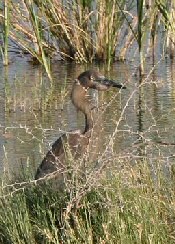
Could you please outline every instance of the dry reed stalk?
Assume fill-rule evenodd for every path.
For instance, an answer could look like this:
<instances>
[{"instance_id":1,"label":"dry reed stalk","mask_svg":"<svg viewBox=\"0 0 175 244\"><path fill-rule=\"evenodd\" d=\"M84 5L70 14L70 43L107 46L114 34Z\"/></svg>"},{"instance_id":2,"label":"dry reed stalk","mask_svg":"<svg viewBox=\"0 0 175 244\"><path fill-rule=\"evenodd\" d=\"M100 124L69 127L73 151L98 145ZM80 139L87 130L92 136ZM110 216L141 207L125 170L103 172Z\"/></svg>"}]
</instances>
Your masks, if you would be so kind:
<instances>
[{"instance_id":1,"label":"dry reed stalk","mask_svg":"<svg viewBox=\"0 0 175 244\"><path fill-rule=\"evenodd\" d=\"M9 0L12 14L12 26L10 35L16 42L19 38L19 44L22 43L22 47L26 49L46 66L44 52L47 52L50 57L54 51L59 52L62 58L67 58L74 59L78 62L91 62L95 59L100 60L111 60L115 53L115 49L117 41L117 33L119 26L122 21L121 14L115 2L116 1L97 1L95 6L93 6L93 2L87 2L83 3L79 1L73 1L71 5L70 2L62 2L54 0L35 1L24 0L17 4L13 0ZM49 34L49 43L47 37Z\"/></svg>"},{"instance_id":2,"label":"dry reed stalk","mask_svg":"<svg viewBox=\"0 0 175 244\"><path fill-rule=\"evenodd\" d=\"M152 45L155 49L155 38L157 34L158 24L158 20L161 19L161 25L165 25L167 37L174 46L173 34L174 26L172 29L174 18L174 9L172 4L166 4L166 1L145 1L138 1L138 28L136 32L127 19L126 12L128 15L128 3L124 0L119 3L115 1L96 0L96 2L90 1L72 1L42 0L21 0L18 5L14 0L9 0L9 9L11 13L11 22L10 37L18 43L41 63L44 64L46 70L49 74L49 65L46 56L51 57L58 53L62 59L76 60L76 62L92 62L94 59L106 61L109 65L113 60L115 56L115 50L118 43L120 31L124 23L128 24L130 31L128 37L126 37L124 48L122 52L126 53L135 38L139 46L140 56L144 56L144 48L145 38L150 31L153 38Z\"/></svg>"}]
</instances>

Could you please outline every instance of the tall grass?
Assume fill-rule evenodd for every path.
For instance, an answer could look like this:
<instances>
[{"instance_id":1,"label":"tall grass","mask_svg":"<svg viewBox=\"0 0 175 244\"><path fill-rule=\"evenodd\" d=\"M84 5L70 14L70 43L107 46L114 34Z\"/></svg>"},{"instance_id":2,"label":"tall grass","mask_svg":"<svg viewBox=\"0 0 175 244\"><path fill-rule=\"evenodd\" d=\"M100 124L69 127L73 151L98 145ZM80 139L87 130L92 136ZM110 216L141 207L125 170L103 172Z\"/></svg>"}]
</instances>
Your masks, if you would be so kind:
<instances>
[{"instance_id":1,"label":"tall grass","mask_svg":"<svg viewBox=\"0 0 175 244\"><path fill-rule=\"evenodd\" d=\"M44 65L44 66L51 80L50 65L50 59L56 57L62 60L69 60L87 63L94 60L105 61L109 65L116 59L116 46L120 51L119 58L128 59L128 50L133 48L133 45L137 42L140 59L140 67L143 72L144 66L144 59L150 49L155 55L155 49L159 44L166 51L170 46L172 51L174 47L174 6L173 2L155 0L149 1L128 1L124 0L118 1L111 0L81 1L77 0L73 1L42 0L25 0L21 1L17 5L15 0L8 0L8 11L12 17L10 23L6 22L8 27L4 33L6 46L5 50L7 50L8 36L14 41L23 49L31 54L33 59ZM5 24L8 16L4 11L3 19ZM161 39L163 38L162 42L156 42L157 38ZM152 39L150 47L148 39ZM170 55L173 56L173 50ZM125 34L122 33L125 29Z\"/></svg>"},{"instance_id":2,"label":"tall grass","mask_svg":"<svg viewBox=\"0 0 175 244\"><path fill-rule=\"evenodd\" d=\"M174 15L175 7L174 2L160 1L156 1L157 5L157 7L159 11L163 17L163 21L165 29L166 29L166 44L167 50L166 48L166 53L170 55L171 58L175 57L174 56L174 49L175 43L174 38L175 28L174 21L175 17Z\"/></svg>"},{"instance_id":3,"label":"tall grass","mask_svg":"<svg viewBox=\"0 0 175 244\"><path fill-rule=\"evenodd\" d=\"M47 67L45 63L45 55L52 57L55 53L59 54L60 58L65 59L75 60L78 62L92 62L93 59L112 61L115 55L115 49L118 38L118 31L124 20L122 13L120 12L116 1L63 1L49 0L39 1L31 0L33 1L25 0L17 5L15 1L9 0L10 11L11 11L13 20L11 23L12 27L9 34L12 39L35 57ZM124 0L120 2L121 7L124 8L125 4Z\"/></svg>"},{"instance_id":4,"label":"tall grass","mask_svg":"<svg viewBox=\"0 0 175 244\"><path fill-rule=\"evenodd\" d=\"M50 71L49 63L46 57L46 56L43 45L42 40L43 31L42 30L40 26L41 24L39 19L39 15L38 17L35 8L35 6L29 1L24 0L26 7L28 11L28 13L30 17L31 24L33 28L33 30L35 34L36 39L37 51L37 56L36 56L39 60L44 66L50 80L52 80L52 77Z\"/></svg>"},{"instance_id":5,"label":"tall grass","mask_svg":"<svg viewBox=\"0 0 175 244\"><path fill-rule=\"evenodd\" d=\"M153 175L148 162L137 162L136 166L132 166L125 161L116 161L117 169L108 169L111 173L105 176L104 172L100 174L100 178L95 176L100 172L94 170L91 180L87 182L79 181L75 188L74 184L64 192L53 191L48 183L43 187L34 185L32 182L28 183L27 187L23 184L5 185L8 183L4 181L1 187L0 206L0 243L86 243L174 243L175 234L174 229L174 221L175 213L174 202L175 198L173 185L169 184L161 169L162 167L157 161L157 168ZM22 181L29 179L24 177ZM118 170L121 166L122 170Z\"/></svg>"},{"instance_id":6,"label":"tall grass","mask_svg":"<svg viewBox=\"0 0 175 244\"><path fill-rule=\"evenodd\" d=\"M1 52L3 60L3 64L6 66L7 66L9 62L8 59L8 44L9 28L9 23L10 25L9 16L9 5L7 0L5 0L4 3L4 15L3 32L4 32L3 35L3 45L1 47Z\"/></svg>"},{"instance_id":7,"label":"tall grass","mask_svg":"<svg viewBox=\"0 0 175 244\"><path fill-rule=\"evenodd\" d=\"M143 28L142 29L143 21L143 5L144 1L142 0L137 0L137 8L138 24L138 36L137 38L139 50L140 62L140 73L143 73L143 59L142 48L142 44Z\"/></svg>"},{"instance_id":8,"label":"tall grass","mask_svg":"<svg viewBox=\"0 0 175 244\"><path fill-rule=\"evenodd\" d=\"M150 34L152 41L152 45L151 49L153 54L153 59L155 55L155 48L159 47L158 45L162 46L163 51L162 55L166 54L164 53L169 53L169 57L173 57L174 53L168 50L174 49L174 30L175 32L174 23L174 9L175 11L174 3L170 1L171 2L157 0L153 0L148 2L150 2L150 3L145 11L145 19L143 19L144 24L147 28L143 28L144 32L150 32ZM160 45L160 41L161 39L161 43ZM143 47L143 42L142 45Z\"/></svg>"},{"instance_id":9,"label":"tall grass","mask_svg":"<svg viewBox=\"0 0 175 244\"><path fill-rule=\"evenodd\" d=\"M153 59L153 64L155 59L155 54L165 56L165 54L169 54L169 58L174 57L174 43L175 45L174 38L174 13L175 7L173 2L162 1L156 0L150 0L148 1L136 1L136 8L135 13L126 11L120 7L119 8L121 12L122 12L128 26L128 35L126 36L126 40L120 49L120 54L122 59L127 59L127 54L130 48L131 50L135 44L133 40L137 41L140 64L140 70L142 74L144 71L144 64L145 58L151 54ZM156 50L157 49L159 50L157 53ZM131 15L133 20L131 20ZM160 51L163 50L163 52Z\"/></svg>"}]
</instances>

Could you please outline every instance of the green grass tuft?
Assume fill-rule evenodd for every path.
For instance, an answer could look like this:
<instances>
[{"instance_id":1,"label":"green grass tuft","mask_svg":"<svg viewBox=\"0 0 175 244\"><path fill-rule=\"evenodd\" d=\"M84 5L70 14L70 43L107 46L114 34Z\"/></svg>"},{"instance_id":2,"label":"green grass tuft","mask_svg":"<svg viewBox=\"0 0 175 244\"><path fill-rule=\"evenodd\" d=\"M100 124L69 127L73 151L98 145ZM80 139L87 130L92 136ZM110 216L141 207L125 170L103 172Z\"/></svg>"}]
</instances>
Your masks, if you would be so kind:
<instances>
[{"instance_id":1,"label":"green grass tuft","mask_svg":"<svg viewBox=\"0 0 175 244\"><path fill-rule=\"evenodd\" d=\"M97 182L92 184L88 189L85 182L80 181L78 187L59 192L52 189L48 182L43 186L36 185L32 183L24 187L13 188L3 187L1 190L0 205L0 243L93 243L174 243L175 234L174 229L175 208L174 205L175 200L173 183L168 182L159 166L157 172L153 175L146 161L134 166L127 166L125 161L125 165L120 172L117 170L111 170L111 175L107 177L104 173ZM97 172L94 171L94 177Z\"/></svg>"}]
</instances>

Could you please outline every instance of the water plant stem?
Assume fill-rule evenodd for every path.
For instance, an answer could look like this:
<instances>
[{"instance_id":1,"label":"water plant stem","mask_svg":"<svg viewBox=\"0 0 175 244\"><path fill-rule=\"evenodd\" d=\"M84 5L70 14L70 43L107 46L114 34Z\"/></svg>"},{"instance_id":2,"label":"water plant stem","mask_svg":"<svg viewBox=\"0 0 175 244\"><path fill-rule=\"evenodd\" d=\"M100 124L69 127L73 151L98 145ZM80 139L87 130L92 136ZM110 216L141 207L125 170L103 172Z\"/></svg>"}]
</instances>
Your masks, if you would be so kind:
<instances>
[{"instance_id":1,"label":"water plant stem","mask_svg":"<svg viewBox=\"0 0 175 244\"><path fill-rule=\"evenodd\" d=\"M137 0L137 8L138 24L138 38L137 38L139 49L140 65L139 69L140 73L141 76L143 74L144 66L143 60L142 47L142 35L143 35L142 31L143 15L143 2L145 1L141 0Z\"/></svg>"},{"instance_id":2,"label":"water plant stem","mask_svg":"<svg viewBox=\"0 0 175 244\"><path fill-rule=\"evenodd\" d=\"M4 3L4 58L3 63L6 67L8 64L8 44L9 28L9 15L8 0L5 0Z\"/></svg>"}]
</instances>

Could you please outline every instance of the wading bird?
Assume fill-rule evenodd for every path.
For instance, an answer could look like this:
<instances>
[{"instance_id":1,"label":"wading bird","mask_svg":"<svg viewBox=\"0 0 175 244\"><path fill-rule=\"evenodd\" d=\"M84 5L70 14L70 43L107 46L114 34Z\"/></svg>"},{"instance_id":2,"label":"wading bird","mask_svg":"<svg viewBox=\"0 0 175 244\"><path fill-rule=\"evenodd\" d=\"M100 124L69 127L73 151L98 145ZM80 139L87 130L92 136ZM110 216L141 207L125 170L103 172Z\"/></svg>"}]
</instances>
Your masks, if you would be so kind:
<instances>
[{"instance_id":1,"label":"wading bird","mask_svg":"<svg viewBox=\"0 0 175 244\"><path fill-rule=\"evenodd\" d=\"M36 180L41 179L59 177L63 174L67 167L66 161L70 155L75 159L79 158L85 153L89 143L91 135L91 131L93 127L92 110L91 106L86 96L88 89L94 89L102 91L108 90L109 88L114 87L122 89L126 88L125 86L114 81L106 78L98 72L93 70L89 70L80 74L77 79L75 79L72 89L71 95L71 99L74 106L84 114L85 118L85 127L83 132L78 131L74 131L63 134L60 138L56 140L52 146L51 150L49 150L37 170L35 177Z\"/></svg>"}]
</instances>

